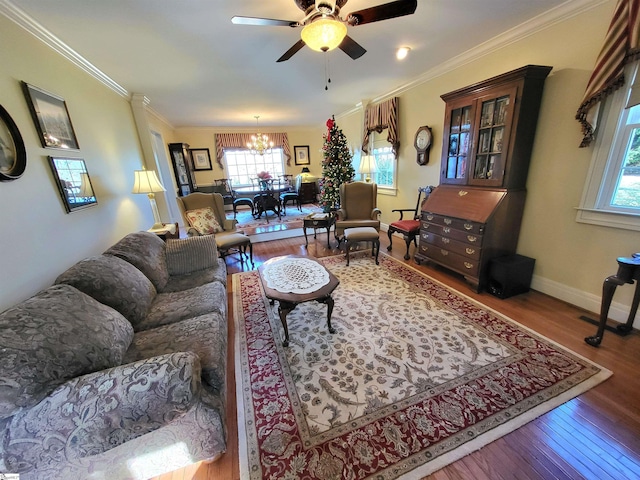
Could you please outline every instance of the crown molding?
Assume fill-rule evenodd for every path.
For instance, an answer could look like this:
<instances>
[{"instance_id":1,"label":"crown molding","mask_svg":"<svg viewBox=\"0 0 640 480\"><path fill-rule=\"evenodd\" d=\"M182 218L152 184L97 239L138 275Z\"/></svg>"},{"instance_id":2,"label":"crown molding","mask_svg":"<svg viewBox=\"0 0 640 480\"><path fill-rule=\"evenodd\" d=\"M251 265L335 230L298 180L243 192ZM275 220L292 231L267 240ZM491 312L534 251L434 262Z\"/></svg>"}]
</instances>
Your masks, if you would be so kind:
<instances>
[{"instance_id":1,"label":"crown molding","mask_svg":"<svg viewBox=\"0 0 640 480\"><path fill-rule=\"evenodd\" d=\"M485 42L427 71L415 79L391 91L371 100L373 104L401 94L433 79L451 72L461 67L530 36L545 30L556 24L560 23L606 3L611 0L568 0L568 1L500 34ZM348 111L353 113L354 109Z\"/></svg>"},{"instance_id":2,"label":"crown molding","mask_svg":"<svg viewBox=\"0 0 640 480\"><path fill-rule=\"evenodd\" d=\"M129 98L129 92L73 49L59 39L51 32L28 15L9 0L0 0L0 13L12 21L62 56L87 73L124 98Z\"/></svg>"}]
</instances>

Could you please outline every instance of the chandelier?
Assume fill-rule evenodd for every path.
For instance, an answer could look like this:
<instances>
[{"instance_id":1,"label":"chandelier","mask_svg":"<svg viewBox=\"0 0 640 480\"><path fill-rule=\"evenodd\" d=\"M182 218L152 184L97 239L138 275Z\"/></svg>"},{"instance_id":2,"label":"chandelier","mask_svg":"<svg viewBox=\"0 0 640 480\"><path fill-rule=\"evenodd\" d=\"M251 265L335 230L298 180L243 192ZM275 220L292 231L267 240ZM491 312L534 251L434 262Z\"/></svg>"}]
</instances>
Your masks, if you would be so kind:
<instances>
[{"instance_id":1,"label":"chandelier","mask_svg":"<svg viewBox=\"0 0 640 480\"><path fill-rule=\"evenodd\" d=\"M272 141L269 141L268 136L259 132L259 127L258 122L259 116L255 116L256 120L258 133L251 136L251 141L246 144L252 155L264 155L265 153L270 154L274 145Z\"/></svg>"}]
</instances>

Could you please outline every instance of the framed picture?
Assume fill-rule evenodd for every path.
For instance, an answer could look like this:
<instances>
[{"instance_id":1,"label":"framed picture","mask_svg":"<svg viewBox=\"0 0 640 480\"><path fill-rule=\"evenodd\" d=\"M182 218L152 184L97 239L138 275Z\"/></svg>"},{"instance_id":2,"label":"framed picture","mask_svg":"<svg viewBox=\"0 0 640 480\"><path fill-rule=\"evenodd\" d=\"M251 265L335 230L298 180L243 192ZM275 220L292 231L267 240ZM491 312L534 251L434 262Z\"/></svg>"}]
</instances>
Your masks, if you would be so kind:
<instances>
[{"instance_id":1,"label":"framed picture","mask_svg":"<svg viewBox=\"0 0 640 480\"><path fill-rule=\"evenodd\" d=\"M294 146L294 150L295 162L296 165L310 165L309 146Z\"/></svg>"},{"instance_id":2,"label":"framed picture","mask_svg":"<svg viewBox=\"0 0 640 480\"><path fill-rule=\"evenodd\" d=\"M57 186L63 201L67 214L97 204L97 200L92 185L84 160L77 158L71 158L48 156L49 160Z\"/></svg>"},{"instance_id":3,"label":"framed picture","mask_svg":"<svg viewBox=\"0 0 640 480\"><path fill-rule=\"evenodd\" d=\"M190 150L192 157L193 162L194 170L212 170L212 166L209 149L207 148L201 148L197 149L192 149Z\"/></svg>"},{"instance_id":4,"label":"framed picture","mask_svg":"<svg viewBox=\"0 0 640 480\"><path fill-rule=\"evenodd\" d=\"M35 125L40 137L43 147L70 149L78 150L79 146L71 122L65 101L61 98L22 81L23 90L33 118Z\"/></svg>"},{"instance_id":5,"label":"framed picture","mask_svg":"<svg viewBox=\"0 0 640 480\"><path fill-rule=\"evenodd\" d=\"M26 168L26 151L24 143L17 126L7 111L0 105L0 181L8 181L17 179L23 174Z\"/></svg>"}]
</instances>

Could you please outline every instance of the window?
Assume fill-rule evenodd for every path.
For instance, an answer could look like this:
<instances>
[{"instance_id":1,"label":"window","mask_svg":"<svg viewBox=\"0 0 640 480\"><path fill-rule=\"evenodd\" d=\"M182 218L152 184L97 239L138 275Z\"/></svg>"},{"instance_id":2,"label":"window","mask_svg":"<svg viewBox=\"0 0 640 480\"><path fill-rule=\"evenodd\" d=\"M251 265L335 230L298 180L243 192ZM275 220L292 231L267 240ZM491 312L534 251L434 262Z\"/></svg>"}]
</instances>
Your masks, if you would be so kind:
<instances>
[{"instance_id":1,"label":"window","mask_svg":"<svg viewBox=\"0 0 640 480\"><path fill-rule=\"evenodd\" d=\"M638 72L638 61L626 71L627 84L607 99L600 117L599 133L596 139L592 161L576 220L580 222L636 230L640 230L640 104L625 109L627 104L634 88L640 89L640 78Z\"/></svg>"},{"instance_id":2,"label":"window","mask_svg":"<svg viewBox=\"0 0 640 480\"><path fill-rule=\"evenodd\" d=\"M377 183L379 193L386 194L396 194L396 181L397 161L392 151L392 147L386 139L386 131L381 134L374 133L373 147L372 152L376 160L377 170L372 179Z\"/></svg>"},{"instance_id":3,"label":"window","mask_svg":"<svg viewBox=\"0 0 640 480\"><path fill-rule=\"evenodd\" d=\"M232 181L232 187L253 186L252 179L256 179L259 172L268 171L274 179L284 174L284 156L282 148L273 148L271 154L257 155L252 155L248 149L226 150L225 148L224 159L228 176Z\"/></svg>"}]
</instances>

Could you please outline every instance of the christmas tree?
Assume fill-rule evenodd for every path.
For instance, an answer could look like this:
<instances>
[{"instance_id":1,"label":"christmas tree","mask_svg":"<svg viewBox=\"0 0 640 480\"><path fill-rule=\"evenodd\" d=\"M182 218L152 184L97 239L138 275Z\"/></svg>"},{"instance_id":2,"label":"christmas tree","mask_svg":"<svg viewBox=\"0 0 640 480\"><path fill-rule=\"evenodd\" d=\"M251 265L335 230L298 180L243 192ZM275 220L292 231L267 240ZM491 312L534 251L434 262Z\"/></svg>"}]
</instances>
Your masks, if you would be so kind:
<instances>
[{"instance_id":1,"label":"christmas tree","mask_svg":"<svg viewBox=\"0 0 640 480\"><path fill-rule=\"evenodd\" d=\"M323 135L324 141L323 150L323 159L322 163L323 169L323 177L320 182L320 204L325 212L339 207L339 189L341 184L352 181L355 171L351 162L352 156L348 148L345 135L332 118L327 121L327 133Z\"/></svg>"}]
</instances>

